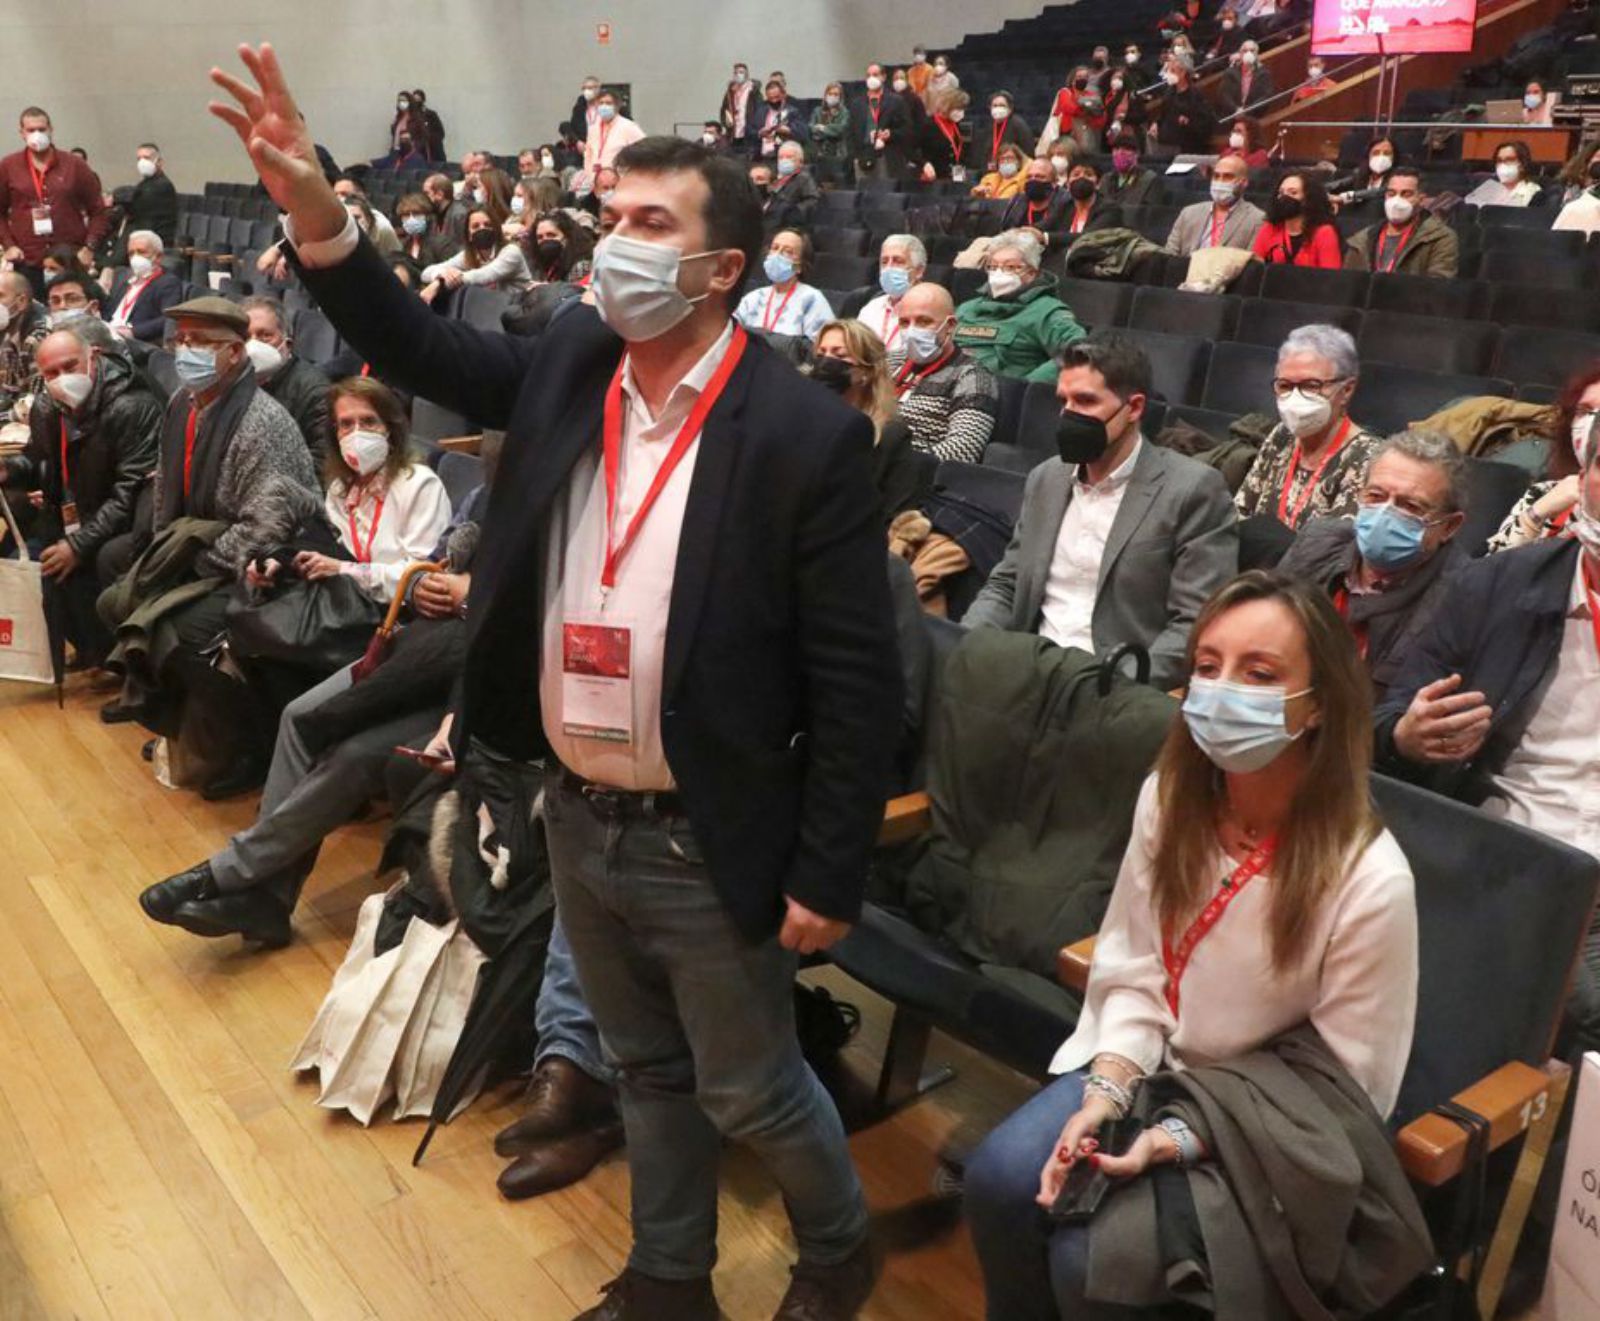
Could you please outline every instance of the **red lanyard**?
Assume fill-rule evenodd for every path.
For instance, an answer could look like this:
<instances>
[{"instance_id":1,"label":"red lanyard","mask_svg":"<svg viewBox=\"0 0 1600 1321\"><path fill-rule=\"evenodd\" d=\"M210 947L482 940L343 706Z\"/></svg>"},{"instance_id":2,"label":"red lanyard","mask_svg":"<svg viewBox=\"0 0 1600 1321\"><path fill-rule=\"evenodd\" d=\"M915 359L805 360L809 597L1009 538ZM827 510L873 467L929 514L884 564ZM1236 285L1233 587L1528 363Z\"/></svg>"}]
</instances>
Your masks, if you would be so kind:
<instances>
[{"instance_id":1,"label":"red lanyard","mask_svg":"<svg viewBox=\"0 0 1600 1321\"><path fill-rule=\"evenodd\" d=\"M595 162L597 166L603 163L603 155L610 131L615 121L599 121L598 147L596 151Z\"/></svg>"},{"instance_id":2,"label":"red lanyard","mask_svg":"<svg viewBox=\"0 0 1600 1321\"><path fill-rule=\"evenodd\" d=\"M920 366L908 358L901 368L895 380L895 388L897 396L902 396L921 383L925 378L943 368L954 355L956 347L952 344L941 357L930 363Z\"/></svg>"},{"instance_id":3,"label":"red lanyard","mask_svg":"<svg viewBox=\"0 0 1600 1321\"><path fill-rule=\"evenodd\" d=\"M1326 451L1302 489L1300 496L1291 510L1288 505L1289 490L1295 473L1299 468L1302 449L1297 439L1279 496L1277 516L1280 522L1291 528L1297 528L1300 517L1314 493L1327 465L1343 446L1352 428L1352 420L1347 416L1338 433L1329 444Z\"/></svg>"},{"instance_id":4,"label":"red lanyard","mask_svg":"<svg viewBox=\"0 0 1600 1321\"><path fill-rule=\"evenodd\" d=\"M875 96L869 94L868 99L869 112L872 118L875 130L878 126L881 114L881 93Z\"/></svg>"},{"instance_id":5,"label":"red lanyard","mask_svg":"<svg viewBox=\"0 0 1600 1321\"><path fill-rule=\"evenodd\" d=\"M1379 268L1381 273L1393 273L1400 257L1413 235L1419 222L1415 221L1399 236L1398 241L1392 251L1387 264ZM1378 258L1378 251L1381 247L1382 230L1380 230L1379 241L1375 246L1374 258L1376 266Z\"/></svg>"},{"instance_id":6,"label":"red lanyard","mask_svg":"<svg viewBox=\"0 0 1600 1321\"><path fill-rule=\"evenodd\" d=\"M1600 602L1594 589L1590 587L1588 579L1588 565L1586 560L1579 572L1583 575L1584 587L1590 612L1591 627L1596 641L1597 650L1600 650Z\"/></svg>"},{"instance_id":7,"label":"red lanyard","mask_svg":"<svg viewBox=\"0 0 1600 1321\"><path fill-rule=\"evenodd\" d=\"M186 504L191 492L191 478L192 464L197 428L198 409L192 403L186 425L183 477L183 491Z\"/></svg>"},{"instance_id":8,"label":"red lanyard","mask_svg":"<svg viewBox=\"0 0 1600 1321\"><path fill-rule=\"evenodd\" d=\"M363 362L359 373L361 377L366 378L371 376L371 366L369 362Z\"/></svg>"},{"instance_id":9,"label":"red lanyard","mask_svg":"<svg viewBox=\"0 0 1600 1321\"><path fill-rule=\"evenodd\" d=\"M1004 131L1004 122L998 122L993 126L992 135L992 141L990 157L991 161L998 162L998 151Z\"/></svg>"},{"instance_id":10,"label":"red lanyard","mask_svg":"<svg viewBox=\"0 0 1600 1321\"><path fill-rule=\"evenodd\" d=\"M1030 227L1038 227L1037 222L1037 218L1041 207L1031 202L1027 206L1027 222ZM1042 208L1046 215L1048 215L1049 203L1048 201L1043 204Z\"/></svg>"},{"instance_id":11,"label":"red lanyard","mask_svg":"<svg viewBox=\"0 0 1600 1321\"><path fill-rule=\"evenodd\" d=\"M694 406L657 471L643 499L619 542L615 538L615 512L618 490L622 440L622 380L627 361L626 354L618 366L605 398L603 428L603 464L606 487L606 548L601 577L602 590L615 587L618 568L651 508L700 431L742 356L748 340L743 327L736 327L730 344L712 378Z\"/></svg>"},{"instance_id":12,"label":"red lanyard","mask_svg":"<svg viewBox=\"0 0 1600 1321\"><path fill-rule=\"evenodd\" d=\"M936 116L935 121L936 126L947 140L951 147L953 159L958 162L961 154L961 138L959 126L947 120L942 116Z\"/></svg>"},{"instance_id":13,"label":"red lanyard","mask_svg":"<svg viewBox=\"0 0 1600 1321\"><path fill-rule=\"evenodd\" d=\"M1164 934L1162 941L1162 957L1166 972L1165 999L1175 1019L1179 1016L1179 991L1182 979L1196 947L1220 920L1229 905L1246 884L1266 867L1273 854L1274 840L1268 840L1256 849L1223 881L1222 886L1191 924L1174 949Z\"/></svg>"},{"instance_id":14,"label":"red lanyard","mask_svg":"<svg viewBox=\"0 0 1600 1321\"><path fill-rule=\"evenodd\" d=\"M67 499L67 494L70 489L70 475L68 461L68 432L64 416L59 419L60 431L60 460L62 493L63 499Z\"/></svg>"},{"instance_id":15,"label":"red lanyard","mask_svg":"<svg viewBox=\"0 0 1600 1321\"><path fill-rule=\"evenodd\" d=\"M1349 627L1362 660L1367 658L1369 643L1369 630L1366 622L1352 623L1349 616L1350 592L1346 586L1340 585L1334 591L1332 602L1337 612Z\"/></svg>"},{"instance_id":16,"label":"red lanyard","mask_svg":"<svg viewBox=\"0 0 1600 1321\"><path fill-rule=\"evenodd\" d=\"M883 318L881 339L887 349L900 334L900 328L894 303L886 298Z\"/></svg>"},{"instance_id":17,"label":"red lanyard","mask_svg":"<svg viewBox=\"0 0 1600 1321\"><path fill-rule=\"evenodd\" d=\"M33 157L30 153L27 158L27 162L35 191L37 199L40 203L47 203L46 184L46 178L49 168L48 164L41 170L34 165Z\"/></svg>"},{"instance_id":18,"label":"red lanyard","mask_svg":"<svg viewBox=\"0 0 1600 1321\"><path fill-rule=\"evenodd\" d=\"M1075 205L1070 228L1071 233L1078 234L1084 231L1092 209L1079 212Z\"/></svg>"},{"instance_id":19,"label":"red lanyard","mask_svg":"<svg viewBox=\"0 0 1600 1321\"><path fill-rule=\"evenodd\" d=\"M800 282L796 281L778 304L775 311L773 310L775 289L769 288L768 297L763 308L762 327L765 332L773 332L797 289Z\"/></svg>"},{"instance_id":20,"label":"red lanyard","mask_svg":"<svg viewBox=\"0 0 1600 1321\"><path fill-rule=\"evenodd\" d=\"M1228 215L1227 211L1214 207L1212 216L1209 246L1213 248L1220 246L1220 236Z\"/></svg>"},{"instance_id":21,"label":"red lanyard","mask_svg":"<svg viewBox=\"0 0 1600 1321\"><path fill-rule=\"evenodd\" d=\"M114 316L126 320L131 314L132 308L145 288L156 277L157 271L153 271L141 281L131 282Z\"/></svg>"},{"instance_id":22,"label":"red lanyard","mask_svg":"<svg viewBox=\"0 0 1600 1321\"><path fill-rule=\"evenodd\" d=\"M372 551L386 499L385 495L376 499L371 526L364 552L361 546L356 521L356 507L346 508L350 534L351 549L359 563L371 563Z\"/></svg>"}]
</instances>

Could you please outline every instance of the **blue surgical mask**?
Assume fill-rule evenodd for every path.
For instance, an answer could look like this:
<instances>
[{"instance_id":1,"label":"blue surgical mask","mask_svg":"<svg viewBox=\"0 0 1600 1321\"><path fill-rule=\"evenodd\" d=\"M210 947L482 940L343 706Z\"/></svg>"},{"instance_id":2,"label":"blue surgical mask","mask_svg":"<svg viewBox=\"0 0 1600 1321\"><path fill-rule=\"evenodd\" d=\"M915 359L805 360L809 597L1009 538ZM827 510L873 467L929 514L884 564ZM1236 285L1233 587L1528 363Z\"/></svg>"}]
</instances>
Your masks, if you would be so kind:
<instances>
[{"instance_id":1,"label":"blue surgical mask","mask_svg":"<svg viewBox=\"0 0 1600 1321\"><path fill-rule=\"evenodd\" d=\"M792 175L796 172L797 166L797 162L791 158L780 158L777 163L777 175L786 177Z\"/></svg>"},{"instance_id":2,"label":"blue surgical mask","mask_svg":"<svg viewBox=\"0 0 1600 1321\"><path fill-rule=\"evenodd\" d=\"M402 228L406 234L415 237L425 234L428 228L428 221L426 217L419 215L408 215L402 219Z\"/></svg>"},{"instance_id":3,"label":"blue surgical mask","mask_svg":"<svg viewBox=\"0 0 1600 1321\"><path fill-rule=\"evenodd\" d=\"M1225 772L1246 773L1260 770L1271 763L1300 736L1286 731L1286 704L1312 691L1309 687L1291 695L1281 686L1244 685L1196 676L1191 678L1182 713L1193 740L1210 761Z\"/></svg>"},{"instance_id":4,"label":"blue surgical mask","mask_svg":"<svg viewBox=\"0 0 1600 1321\"><path fill-rule=\"evenodd\" d=\"M181 382L192 390L203 390L216 383L219 374L214 349L185 345L177 349L174 359L175 371Z\"/></svg>"},{"instance_id":5,"label":"blue surgical mask","mask_svg":"<svg viewBox=\"0 0 1600 1321\"><path fill-rule=\"evenodd\" d=\"M1390 502L1380 505L1362 505L1355 520L1355 536L1358 549L1364 561L1382 572L1392 572L1413 564L1423 556L1427 521L1401 510Z\"/></svg>"},{"instance_id":6,"label":"blue surgical mask","mask_svg":"<svg viewBox=\"0 0 1600 1321\"><path fill-rule=\"evenodd\" d=\"M770 282L775 285L780 285L794 278L796 272L793 262L785 255L775 252L769 252L764 261L764 270Z\"/></svg>"},{"instance_id":7,"label":"blue surgical mask","mask_svg":"<svg viewBox=\"0 0 1600 1321\"><path fill-rule=\"evenodd\" d=\"M913 326L902 329L902 338L905 344L907 354L912 361L920 365L934 361L941 349L938 330L931 328Z\"/></svg>"},{"instance_id":8,"label":"blue surgical mask","mask_svg":"<svg viewBox=\"0 0 1600 1321\"><path fill-rule=\"evenodd\" d=\"M1218 181L1213 181L1210 186L1210 195L1214 204L1221 207L1231 207L1237 199L1238 195L1236 185L1230 182Z\"/></svg>"},{"instance_id":9,"label":"blue surgical mask","mask_svg":"<svg viewBox=\"0 0 1600 1321\"><path fill-rule=\"evenodd\" d=\"M879 281L882 292L892 298L897 299L906 293L911 283L909 273L904 267L887 266L881 268Z\"/></svg>"}]
</instances>

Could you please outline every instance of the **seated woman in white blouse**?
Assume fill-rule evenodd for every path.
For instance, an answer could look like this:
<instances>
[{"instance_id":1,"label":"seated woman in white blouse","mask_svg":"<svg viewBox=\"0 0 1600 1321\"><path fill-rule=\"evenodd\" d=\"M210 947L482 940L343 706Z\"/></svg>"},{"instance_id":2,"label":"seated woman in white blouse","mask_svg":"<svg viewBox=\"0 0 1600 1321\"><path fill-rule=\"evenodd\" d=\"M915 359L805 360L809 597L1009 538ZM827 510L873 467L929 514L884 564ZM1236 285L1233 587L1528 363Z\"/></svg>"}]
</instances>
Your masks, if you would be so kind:
<instances>
[{"instance_id":1,"label":"seated woman in white blouse","mask_svg":"<svg viewBox=\"0 0 1600 1321\"><path fill-rule=\"evenodd\" d=\"M987 1137L966 1168L966 1206L984 1275L989 1317L1008 1321L1101 1315L1086 1295L1088 1226L1051 1227L1039 1209L1053 1204L1074 1161L1089 1159L1114 1178L1135 1178L1154 1165L1210 1159L1191 1130L1147 1127L1123 1157L1096 1157L1086 1144L1105 1121L1125 1114L1144 1074L1234 1061L1308 1021L1382 1116L1393 1110L1410 1047L1416 1006L1418 955L1413 880L1406 858L1371 812L1368 785L1371 739L1371 689L1351 637L1325 596L1271 574L1252 571L1227 584L1203 609L1192 632L1189 694L1137 805L1131 840L1099 935L1079 1026L1052 1062L1060 1077ZM1187 942L1220 882L1231 883L1236 897L1194 944Z\"/></svg>"},{"instance_id":2,"label":"seated woman in white blouse","mask_svg":"<svg viewBox=\"0 0 1600 1321\"><path fill-rule=\"evenodd\" d=\"M1467 206L1529 206L1540 194L1541 186L1535 177L1531 151L1525 142L1519 140L1500 143L1494 151L1495 178L1485 181L1469 192L1463 200Z\"/></svg>"},{"instance_id":3,"label":"seated woman in white blouse","mask_svg":"<svg viewBox=\"0 0 1600 1321\"><path fill-rule=\"evenodd\" d=\"M813 341L823 327L835 318L825 295L801 281L812 265L812 246L808 237L794 230L780 230L772 238L764 266L770 285L745 293L736 310L736 319L748 329L786 335Z\"/></svg>"},{"instance_id":4,"label":"seated woman in white blouse","mask_svg":"<svg viewBox=\"0 0 1600 1321\"><path fill-rule=\"evenodd\" d=\"M478 285L518 292L531 288L533 281L520 243L505 238L487 209L475 209L468 214L466 226L466 243L462 250L447 260L426 267L422 272L425 287L420 293L424 301L431 303L442 288L453 289L465 285Z\"/></svg>"},{"instance_id":5,"label":"seated woman in white blouse","mask_svg":"<svg viewBox=\"0 0 1600 1321\"><path fill-rule=\"evenodd\" d=\"M425 465L412 460L405 414L393 392L375 379L355 377L335 383L329 390L329 410L336 443L329 451L324 510L350 560L342 560L302 550L294 559L295 570L309 580L349 574L375 600L388 603L393 597L406 566L427 559L449 525L451 510L448 494L438 476Z\"/></svg>"}]
</instances>

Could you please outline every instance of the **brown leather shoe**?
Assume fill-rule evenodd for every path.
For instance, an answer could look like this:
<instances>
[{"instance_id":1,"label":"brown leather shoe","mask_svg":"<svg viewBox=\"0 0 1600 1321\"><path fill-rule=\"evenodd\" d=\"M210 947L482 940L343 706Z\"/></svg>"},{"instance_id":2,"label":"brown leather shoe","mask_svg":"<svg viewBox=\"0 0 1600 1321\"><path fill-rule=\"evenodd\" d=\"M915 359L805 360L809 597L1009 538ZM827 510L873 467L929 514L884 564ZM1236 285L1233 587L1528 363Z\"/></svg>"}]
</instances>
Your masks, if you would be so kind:
<instances>
[{"instance_id":1,"label":"brown leather shoe","mask_svg":"<svg viewBox=\"0 0 1600 1321\"><path fill-rule=\"evenodd\" d=\"M620 1122L610 1121L535 1147L508 1166L498 1178L497 1185L502 1195L509 1200L525 1200L568 1186L581 1180L607 1155L624 1145L624 1131Z\"/></svg>"},{"instance_id":2,"label":"brown leather shoe","mask_svg":"<svg viewBox=\"0 0 1600 1321\"><path fill-rule=\"evenodd\" d=\"M721 1315L709 1276L693 1280L677 1281L655 1279L628 1268L618 1277L600 1288L605 1300L601 1304L580 1314L574 1321L718 1321Z\"/></svg>"},{"instance_id":3,"label":"brown leather shoe","mask_svg":"<svg viewBox=\"0 0 1600 1321\"><path fill-rule=\"evenodd\" d=\"M852 1255L836 1265L822 1266L801 1263L792 1268L791 1283L774 1316L774 1321L852 1321L873 1292L880 1266L869 1242L864 1242Z\"/></svg>"},{"instance_id":4,"label":"brown leather shoe","mask_svg":"<svg viewBox=\"0 0 1600 1321\"><path fill-rule=\"evenodd\" d=\"M537 1146L568 1136L600 1121L614 1119L616 1114L612 1089L590 1077L574 1064L562 1057L552 1056L540 1062L527 1089L527 1114L495 1136L494 1147L496 1154L506 1158L525 1156Z\"/></svg>"}]
</instances>

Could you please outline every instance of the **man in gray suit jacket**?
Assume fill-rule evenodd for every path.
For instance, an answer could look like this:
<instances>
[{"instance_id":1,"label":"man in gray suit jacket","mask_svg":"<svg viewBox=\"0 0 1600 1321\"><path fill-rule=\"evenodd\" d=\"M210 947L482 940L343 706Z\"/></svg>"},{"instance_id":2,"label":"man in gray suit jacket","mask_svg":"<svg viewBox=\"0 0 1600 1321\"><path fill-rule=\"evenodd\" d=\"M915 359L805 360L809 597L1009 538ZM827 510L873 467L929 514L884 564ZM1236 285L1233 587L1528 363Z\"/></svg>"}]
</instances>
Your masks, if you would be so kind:
<instances>
[{"instance_id":1,"label":"man in gray suit jacket","mask_svg":"<svg viewBox=\"0 0 1600 1321\"><path fill-rule=\"evenodd\" d=\"M1231 154L1222 157L1213 165L1210 201L1198 202L1183 208L1175 220L1166 245L1167 250L1181 256L1188 256L1205 247L1231 247L1250 251L1266 216L1258 207L1243 198L1249 172L1242 156Z\"/></svg>"},{"instance_id":2,"label":"man in gray suit jacket","mask_svg":"<svg viewBox=\"0 0 1600 1321\"><path fill-rule=\"evenodd\" d=\"M1077 342L1065 351L1056 393L1064 408L1058 436L1062 459L1043 462L1028 476L1022 510L1006 553L961 621L966 626L1039 633L1057 643L1103 654L1124 643L1136 643L1150 652L1152 684L1167 689L1184 682L1188 632L1204 602L1237 572L1238 541L1233 503L1219 471L1144 440L1139 429L1150 387L1151 366L1141 347L1127 338L1108 333Z\"/></svg>"}]
</instances>

